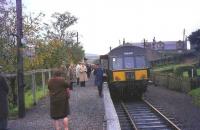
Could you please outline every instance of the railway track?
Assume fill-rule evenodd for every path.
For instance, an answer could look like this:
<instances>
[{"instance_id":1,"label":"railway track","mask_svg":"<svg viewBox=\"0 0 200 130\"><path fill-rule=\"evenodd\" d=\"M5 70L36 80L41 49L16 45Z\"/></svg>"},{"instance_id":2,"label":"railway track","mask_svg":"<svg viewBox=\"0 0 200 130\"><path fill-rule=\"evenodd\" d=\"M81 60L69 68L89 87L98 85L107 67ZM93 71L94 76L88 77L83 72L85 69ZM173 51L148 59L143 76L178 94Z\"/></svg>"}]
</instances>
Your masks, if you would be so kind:
<instances>
[{"instance_id":1,"label":"railway track","mask_svg":"<svg viewBox=\"0 0 200 130\"><path fill-rule=\"evenodd\" d=\"M116 111L117 112L120 124L122 130L180 130L180 128L179 128L172 122L160 112L149 103L147 101L143 100L144 101L130 102L122 102L114 103Z\"/></svg>"}]
</instances>

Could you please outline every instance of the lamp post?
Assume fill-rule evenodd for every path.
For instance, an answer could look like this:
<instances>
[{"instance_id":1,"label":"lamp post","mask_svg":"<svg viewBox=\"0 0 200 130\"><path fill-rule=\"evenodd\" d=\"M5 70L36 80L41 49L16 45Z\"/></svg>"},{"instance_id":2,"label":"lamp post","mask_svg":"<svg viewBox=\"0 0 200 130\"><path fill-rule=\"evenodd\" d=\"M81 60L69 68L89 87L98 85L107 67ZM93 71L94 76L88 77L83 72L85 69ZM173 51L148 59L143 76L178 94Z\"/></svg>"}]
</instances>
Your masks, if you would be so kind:
<instances>
[{"instance_id":1,"label":"lamp post","mask_svg":"<svg viewBox=\"0 0 200 130\"><path fill-rule=\"evenodd\" d=\"M18 92L18 114L19 118L23 118L25 115L25 110L24 93L24 78L23 61L23 50L22 39L23 35L22 28L22 0L16 0L16 6L17 22L16 24L17 28L17 76Z\"/></svg>"}]
</instances>

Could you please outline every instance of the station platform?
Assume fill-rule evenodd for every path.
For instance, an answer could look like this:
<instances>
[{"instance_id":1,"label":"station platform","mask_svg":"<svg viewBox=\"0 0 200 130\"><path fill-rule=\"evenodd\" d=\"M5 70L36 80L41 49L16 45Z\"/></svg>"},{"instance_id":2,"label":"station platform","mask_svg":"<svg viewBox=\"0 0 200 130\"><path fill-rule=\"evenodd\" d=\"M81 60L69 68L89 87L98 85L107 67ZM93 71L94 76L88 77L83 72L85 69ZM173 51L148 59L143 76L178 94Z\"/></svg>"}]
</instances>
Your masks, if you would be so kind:
<instances>
[{"instance_id":1,"label":"station platform","mask_svg":"<svg viewBox=\"0 0 200 130\"><path fill-rule=\"evenodd\" d=\"M103 99L98 96L98 91L96 86L94 86L94 77L92 76L86 83L86 87L82 87L75 85L73 91L71 91L70 104L69 128L69 130L103 130L104 128L104 117L105 113ZM8 126L9 130L54 130L52 121L49 115L49 97L45 97L45 98L38 102L36 106L26 112L26 116L22 119L10 120L8 122Z\"/></svg>"}]
</instances>

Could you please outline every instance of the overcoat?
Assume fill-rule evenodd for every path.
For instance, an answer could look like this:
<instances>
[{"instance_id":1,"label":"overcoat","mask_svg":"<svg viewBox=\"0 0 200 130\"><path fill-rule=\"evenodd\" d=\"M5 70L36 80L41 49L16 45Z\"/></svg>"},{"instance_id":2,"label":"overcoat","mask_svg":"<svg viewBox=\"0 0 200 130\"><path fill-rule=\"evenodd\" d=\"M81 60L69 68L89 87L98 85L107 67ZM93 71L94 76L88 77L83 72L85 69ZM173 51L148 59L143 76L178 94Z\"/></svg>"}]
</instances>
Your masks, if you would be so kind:
<instances>
[{"instance_id":1,"label":"overcoat","mask_svg":"<svg viewBox=\"0 0 200 130\"><path fill-rule=\"evenodd\" d=\"M76 78L79 78L80 70L80 66L81 65L77 64L76 69Z\"/></svg>"},{"instance_id":2,"label":"overcoat","mask_svg":"<svg viewBox=\"0 0 200 130\"><path fill-rule=\"evenodd\" d=\"M87 81L88 80L87 75L87 69L85 65L81 65L80 68L79 74L79 78L80 82L85 81Z\"/></svg>"},{"instance_id":3,"label":"overcoat","mask_svg":"<svg viewBox=\"0 0 200 130\"><path fill-rule=\"evenodd\" d=\"M9 89L8 85L5 78L4 79L3 75L0 74L0 119L4 119L7 118L8 114L8 101L7 97Z\"/></svg>"},{"instance_id":4,"label":"overcoat","mask_svg":"<svg viewBox=\"0 0 200 130\"><path fill-rule=\"evenodd\" d=\"M67 95L66 90L69 86L68 84L63 77L55 77L51 78L48 82L48 86L50 97L50 114L51 118L56 119L60 119L66 117L68 114L69 116L69 103Z\"/></svg>"}]
</instances>

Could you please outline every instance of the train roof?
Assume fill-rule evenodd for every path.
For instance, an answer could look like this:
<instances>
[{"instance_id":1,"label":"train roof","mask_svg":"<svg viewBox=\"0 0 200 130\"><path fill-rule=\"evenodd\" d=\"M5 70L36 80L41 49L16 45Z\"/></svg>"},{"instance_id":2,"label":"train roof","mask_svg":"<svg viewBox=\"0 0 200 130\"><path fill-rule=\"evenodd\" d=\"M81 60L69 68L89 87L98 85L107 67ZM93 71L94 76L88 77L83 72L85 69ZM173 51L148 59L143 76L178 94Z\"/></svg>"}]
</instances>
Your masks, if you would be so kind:
<instances>
[{"instance_id":1,"label":"train roof","mask_svg":"<svg viewBox=\"0 0 200 130\"><path fill-rule=\"evenodd\" d=\"M153 61L161 58L162 54L154 50L152 50L148 48L139 47L132 44L126 43L126 44L118 46L118 47L112 49L108 54L109 55L113 55L120 54L121 51L122 53L122 49L123 51L125 47L125 50L129 51L131 50L135 50L136 52L136 54L145 54L147 58L149 61Z\"/></svg>"}]
</instances>

